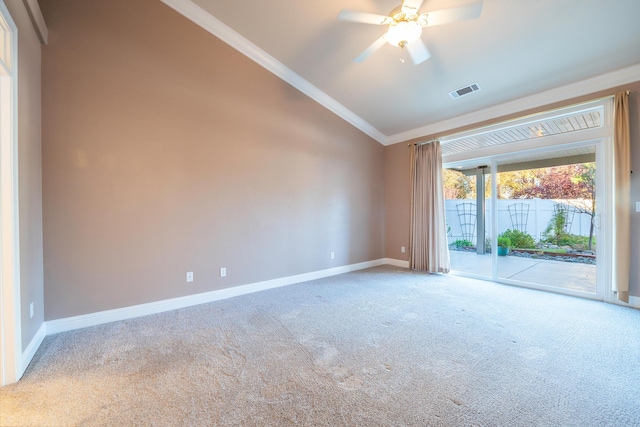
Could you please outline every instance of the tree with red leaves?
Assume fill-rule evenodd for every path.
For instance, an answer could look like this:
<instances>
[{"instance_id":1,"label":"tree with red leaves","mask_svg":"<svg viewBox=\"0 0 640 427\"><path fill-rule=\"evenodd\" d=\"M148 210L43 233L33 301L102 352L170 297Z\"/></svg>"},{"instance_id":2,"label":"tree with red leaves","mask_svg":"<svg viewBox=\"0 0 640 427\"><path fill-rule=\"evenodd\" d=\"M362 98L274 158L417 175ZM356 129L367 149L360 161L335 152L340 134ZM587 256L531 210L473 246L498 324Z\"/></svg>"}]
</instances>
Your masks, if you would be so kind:
<instances>
[{"instance_id":1,"label":"tree with red leaves","mask_svg":"<svg viewBox=\"0 0 640 427\"><path fill-rule=\"evenodd\" d=\"M591 216L591 222L588 249L591 250L594 230L593 219L596 211L595 194L595 163L584 163L531 170L502 173L500 177L500 194L508 194L509 198L520 199L530 199L534 198L547 199L572 199L566 203L574 207L578 213L585 213Z\"/></svg>"}]
</instances>

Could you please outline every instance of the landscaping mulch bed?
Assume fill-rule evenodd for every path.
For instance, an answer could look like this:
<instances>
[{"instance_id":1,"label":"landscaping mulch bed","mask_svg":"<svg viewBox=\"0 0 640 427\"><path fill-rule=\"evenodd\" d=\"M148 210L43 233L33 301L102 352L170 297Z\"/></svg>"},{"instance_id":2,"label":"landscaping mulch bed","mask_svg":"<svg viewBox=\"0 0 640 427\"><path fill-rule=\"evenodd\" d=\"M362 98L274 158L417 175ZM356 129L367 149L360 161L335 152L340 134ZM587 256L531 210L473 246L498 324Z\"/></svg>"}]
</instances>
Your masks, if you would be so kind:
<instances>
[{"instance_id":1,"label":"landscaping mulch bed","mask_svg":"<svg viewBox=\"0 0 640 427\"><path fill-rule=\"evenodd\" d=\"M508 256L515 256L534 259L538 259L588 264L595 265L596 263L596 255L585 253L562 253L550 252L539 249L511 249ZM462 247L458 248L449 248L452 250L460 250L470 252L475 252L476 248L474 247ZM487 254L492 251L487 250Z\"/></svg>"},{"instance_id":2,"label":"landscaping mulch bed","mask_svg":"<svg viewBox=\"0 0 640 427\"><path fill-rule=\"evenodd\" d=\"M509 255L535 259L542 259L567 262L591 264L596 265L596 255L585 253L559 253L543 251L543 250L516 249L517 250L511 250Z\"/></svg>"}]
</instances>

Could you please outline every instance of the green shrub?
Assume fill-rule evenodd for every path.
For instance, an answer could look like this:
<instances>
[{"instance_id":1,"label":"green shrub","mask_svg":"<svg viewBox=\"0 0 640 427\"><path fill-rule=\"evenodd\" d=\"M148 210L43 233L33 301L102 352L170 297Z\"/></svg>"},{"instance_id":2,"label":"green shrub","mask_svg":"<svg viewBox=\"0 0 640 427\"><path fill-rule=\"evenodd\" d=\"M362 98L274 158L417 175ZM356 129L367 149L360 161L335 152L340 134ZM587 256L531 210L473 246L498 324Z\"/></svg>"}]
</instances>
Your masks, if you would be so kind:
<instances>
[{"instance_id":1,"label":"green shrub","mask_svg":"<svg viewBox=\"0 0 640 427\"><path fill-rule=\"evenodd\" d=\"M566 211L564 209L560 209L555 211L546 229L543 234L546 242L555 244L559 246L564 244L562 242L567 235L566 229L568 220Z\"/></svg>"},{"instance_id":2,"label":"green shrub","mask_svg":"<svg viewBox=\"0 0 640 427\"><path fill-rule=\"evenodd\" d=\"M510 239L511 243L511 247L515 248L528 249L532 249L536 247L535 239L529 234L518 230L513 230L509 229L499 235L499 237L504 237Z\"/></svg>"},{"instance_id":3,"label":"green shrub","mask_svg":"<svg viewBox=\"0 0 640 427\"><path fill-rule=\"evenodd\" d=\"M573 249L584 250L588 247L589 236L584 236L572 234L562 234L558 236L552 235L551 236L547 235L542 241L542 243L548 243L555 244L559 246L571 246ZM593 236L592 246L596 244L596 238L597 237Z\"/></svg>"},{"instance_id":4,"label":"green shrub","mask_svg":"<svg viewBox=\"0 0 640 427\"><path fill-rule=\"evenodd\" d=\"M504 247L508 248L512 247L512 242L509 237L504 237L502 234L498 236L497 242L499 247Z\"/></svg>"},{"instance_id":5,"label":"green shrub","mask_svg":"<svg viewBox=\"0 0 640 427\"><path fill-rule=\"evenodd\" d=\"M471 241L464 239L459 239L455 241L454 244L456 248L467 247L473 246L473 244Z\"/></svg>"}]
</instances>

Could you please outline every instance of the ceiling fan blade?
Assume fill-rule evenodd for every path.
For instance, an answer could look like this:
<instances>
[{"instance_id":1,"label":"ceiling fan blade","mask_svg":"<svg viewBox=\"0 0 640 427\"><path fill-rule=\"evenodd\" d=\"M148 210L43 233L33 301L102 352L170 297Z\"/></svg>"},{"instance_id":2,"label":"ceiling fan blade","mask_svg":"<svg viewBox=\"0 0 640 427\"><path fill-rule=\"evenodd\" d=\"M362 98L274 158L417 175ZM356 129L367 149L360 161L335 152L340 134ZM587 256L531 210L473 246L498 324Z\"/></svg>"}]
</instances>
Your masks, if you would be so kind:
<instances>
[{"instance_id":1,"label":"ceiling fan blade","mask_svg":"<svg viewBox=\"0 0 640 427\"><path fill-rule=\"evenodd\" d=\"M423 62L428 59L431 55L423 41L420 38L416 41L411 43L406 44L406 48L414 64L417 65Z\"/></svg>"},{"instance_id":2,"label":"ceiling fan blade","mask_svg":"<svg viewBox=\"0 0 640 427\"><path fill-rule=\"evenodd\" d=\"M362 62L368 57L382 47L386 42L386 40L384 36L382 36L373 43L352 61L357 62Z\"/></svg>"},{"instance_id":3,"label":"ceiling fan blade","mask_svg":"<svg viewBox=\"0 0 640 427\"><path fill-rule=\"evenodd\" d=\"M431 12L421 15L421 17L426 15L427 25L428 27L439 25L470 19L476 19L480 16L484 2L480 1L480 2L473 3L463 6L439 10Z\"/></svg>"},{"instance_id":4,"label":"ceiling fan blade","mask_svg":"<svg viewBox=\"0 0 640 427\"><path fill-rule=\"evenodd\" d=\"M389 16L376 14L365 12L356 11L343 9L338 16L338 19L341 20L354 22L361 23L379 25L384 25L390 23L391 18Z\"/></svg>"},{"instance_id":5,"label":"ceiling fan blade","mask_svg":"<svg viewBox=\"0 0 640 427\"><path fill-rule=\"evenodd\" d=\"M415 15L419 13L419 10L423 2L423 0L404 0L403 3L402 8L402 12L406 15Z\"/></svg>"}]
</instances>

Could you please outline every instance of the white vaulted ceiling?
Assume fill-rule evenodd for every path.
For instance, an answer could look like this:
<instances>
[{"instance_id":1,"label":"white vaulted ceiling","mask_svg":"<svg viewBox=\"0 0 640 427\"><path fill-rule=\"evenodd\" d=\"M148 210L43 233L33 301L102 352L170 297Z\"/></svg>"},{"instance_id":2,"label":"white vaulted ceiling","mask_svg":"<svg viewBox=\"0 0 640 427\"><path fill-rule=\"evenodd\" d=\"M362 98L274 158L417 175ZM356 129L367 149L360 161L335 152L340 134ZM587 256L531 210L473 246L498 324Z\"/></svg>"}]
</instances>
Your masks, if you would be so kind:
<instances>
[{"instance_id":1,"label":"white vaulted ceiling","mask_svg":"<svg viewBox=\"0 0 640 427\"><path fill-rule=\"evenodd\" d=\"M402 50L387 44L361 64L351 60L385 32L385 27L339 21L335 17L345 8L386 15L401 4L401 0L334 0L312 1L290 0L162 0L204 27L222 25L231 45L241 45L255 60L286 79L382 143L387 144L449 129L623 84L640 80L640 0L485 0L480 19L424 28L422 38L432 54L430 59L416 66L408 60L401 64ZM468 4L471 0L425 0L420 11L424 12ZM456 99L450 97L449 92L476 82L481 90Z\"/></svg>"}]
</instances>

